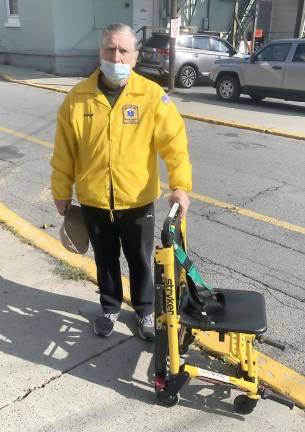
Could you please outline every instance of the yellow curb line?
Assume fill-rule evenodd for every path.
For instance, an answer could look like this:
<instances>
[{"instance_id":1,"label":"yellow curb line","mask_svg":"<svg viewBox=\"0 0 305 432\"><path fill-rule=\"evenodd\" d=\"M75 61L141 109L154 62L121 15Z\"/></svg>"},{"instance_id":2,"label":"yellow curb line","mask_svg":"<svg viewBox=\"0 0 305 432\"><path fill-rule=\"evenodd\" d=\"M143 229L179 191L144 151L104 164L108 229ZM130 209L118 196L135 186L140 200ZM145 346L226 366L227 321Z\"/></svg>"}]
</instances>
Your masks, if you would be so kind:
<instances>
[{"instance_id":1,"label":"yellow curb line","mask_svg":"<svg viewBox=\"0 0 305 432\"><path fill-rule=\"evenodd\" d=\"M20 237L54 258L60 259L73 267L80 268L88 275L88 279L97 284L96 275L96 268L94 260L88 257L71 253L65 249L59 241L48 234L43 232L25 220L9 209L0 201L0 220L4 225L13 229ZM282 393L291 396L297 402L299 407L304 407L304 403L303 398L299 396L299 386L303 383L304 377L273 359L259 352L258 355L261 356L265 363L261 362L260 369L260 378ZM200 331L196 339L196 345L201 348L213 350L216 345L211 344L206 338L207 332ZM129 282L126 277L122 277L123 289L123 299L126 304L131 304L129 288ZM265 366L272 364L272 370L276 369L285 372L281 378L271 383L269 369ZM293 378L293 383L288 381L286 376ZM212 334L215 332L208 332Z\"/></svg>"},{"instance_id":2,"label":"yellow curb line","mask_svg":"<svg viewBox=\"0 0 305 432\"><path fill-rule=\"evenodd\" d=\"M184 113L180 113L183 118L204 122L212 124L219 125L247 130L278 136L280 136L288 138L301 140L305 140L305 134L288 132L279 129L262 127L261 126L239 123L232 121L224 120L212 117L208 117L190 114Z\"/></svg>"},{"instance_id":3,"label":"yellow curb line","mask_svg":"<svg viewBox=\"0 0 305 432\"><path fill-rule=\"evenodd\" d=\"M6 74L1 74L0 77L6 81L19 84L28 86L33 87L40 88L57 92L62 93L67 93L70 91L69 90L58 88L60 87L55 87L47 85L32 83L25 80L17 80L13 78Z\"/></svg>"},{"instance_id":4,"label":"yellow curb line","mask_svg":"<svg viewBox=\"0 0 305 432\"><path fill-rule=\"evenodd\" d=\"M180 113L183 118L212 124L216 125L220 125L224 126L257 132L293 139L301 140L305 140L305 134L289 132L274 128L270 128L262 127L257 125L253 125L245 123L238 123L234 121L225 120L217 118L190 114L184 113ZM56 87L46 85L27 82L26 80L17 80L11 77L7 74L1 74L0 76L6 81L39 88L45 89L62 93L67 93L71 90L67 90Z\"/></svg>"},{"instance_id":5,"label":"yellow curb line","mask_svg":"<svg viewBox=\"0 0 305 432\"><path fill-rule=\"evenodd\" d=\"M96 273L96 268L94 260L89 257L75 254L68 251L62 246L61 242L53 237L37 228L6 207L3 203L0 202L0 220L4 225L13 229L20 237L29 242L34 246L45 252L53 257L63 261L74 267L82 269L88 275L88 279L97 284ZM129 282L126 277L122 277L124 301L130 305Z\"/></svg>"}]
</instances>

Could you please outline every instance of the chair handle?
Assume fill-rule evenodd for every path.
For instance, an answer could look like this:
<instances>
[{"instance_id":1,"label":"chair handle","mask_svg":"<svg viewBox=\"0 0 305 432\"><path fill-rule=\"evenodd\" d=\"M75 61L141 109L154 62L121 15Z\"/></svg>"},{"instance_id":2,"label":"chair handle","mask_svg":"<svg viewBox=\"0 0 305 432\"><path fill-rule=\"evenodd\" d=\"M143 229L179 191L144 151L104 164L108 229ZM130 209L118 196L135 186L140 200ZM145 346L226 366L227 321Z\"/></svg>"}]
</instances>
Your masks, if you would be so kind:
<instances>
[{"instance_id":1,"label":"chair handle","mask_svg":"<svg viewBox=\"0 0 305 432\"><path fill-rule=\"evenodd\" d=\"M174 236L170 229L172 225L176 225L179 221L178 217L179 211L180 206L178 202L174 202L176 203L173 203L167 216L164 222L163 227L161 234L161 238L163 246L164 247L171 247L173 244Z\"/></svg>"}]
</instances>

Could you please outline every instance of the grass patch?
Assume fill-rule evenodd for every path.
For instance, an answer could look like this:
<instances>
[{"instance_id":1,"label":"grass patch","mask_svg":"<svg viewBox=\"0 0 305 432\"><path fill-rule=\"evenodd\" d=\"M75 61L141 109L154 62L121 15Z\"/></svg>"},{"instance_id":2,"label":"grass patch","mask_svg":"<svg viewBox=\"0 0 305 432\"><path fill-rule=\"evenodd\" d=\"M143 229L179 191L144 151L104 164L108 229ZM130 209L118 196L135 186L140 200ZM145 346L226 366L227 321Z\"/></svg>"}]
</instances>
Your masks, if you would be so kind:
<instances>
[{"instance_id":1,"label":"grass patch","mask_svg":"<svg viewBox=\"0 0 305 432\"><path fill-rule=\"evenodd\" d=\"M60 276L64 279L77 281L84 280L88 279L88 275L83 269L78 267L74 267L64 261L60 260L59 259L56 263L55 267L54 272Z\"/></svg>"}]
</instances>

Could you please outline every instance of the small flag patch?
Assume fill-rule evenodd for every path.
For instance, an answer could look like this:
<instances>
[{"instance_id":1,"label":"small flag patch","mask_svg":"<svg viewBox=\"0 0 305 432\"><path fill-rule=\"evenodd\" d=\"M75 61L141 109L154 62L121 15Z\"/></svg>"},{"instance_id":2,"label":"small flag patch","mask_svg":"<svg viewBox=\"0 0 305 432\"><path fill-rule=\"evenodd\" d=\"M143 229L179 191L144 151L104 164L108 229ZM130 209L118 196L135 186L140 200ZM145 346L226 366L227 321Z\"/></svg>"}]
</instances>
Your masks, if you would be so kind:
<instances>
[{"instance_id":1,"label":"small flag patch","mask_svg":"<svg viewBox=\"0 0 305 432\"><path fill-rule=\"evenodd\" d=\"M168 104L170 101L170 97L166 94L164 94L161 98L161 99L164 104Z\"/></svg>"}]
</instances>

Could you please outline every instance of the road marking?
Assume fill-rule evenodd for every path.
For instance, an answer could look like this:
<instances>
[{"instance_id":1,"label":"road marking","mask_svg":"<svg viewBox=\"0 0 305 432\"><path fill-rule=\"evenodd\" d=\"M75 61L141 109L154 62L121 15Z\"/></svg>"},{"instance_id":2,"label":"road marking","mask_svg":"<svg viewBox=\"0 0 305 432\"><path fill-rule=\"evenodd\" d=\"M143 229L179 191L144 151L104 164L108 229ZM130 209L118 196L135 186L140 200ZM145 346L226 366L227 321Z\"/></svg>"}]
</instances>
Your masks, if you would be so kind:
<instances>
[{"instance_id":1,"label":"road marking","mask_svg":"<svg viewBox=\"0 0 305 432\"><path fill-rule=\"evenodd\" d=\"M228 211L234 213L272 225L294 232L305 235L305 227L294 224L259 213L246 208L241 207L215 199L211 197L194 192L190 192L189 196L194 199L211 205L215 207L226 209ZM32 136L6 128L0 126L0 132L2 132L16 136L17 136L26 140L49 148L53 148L53 144L43 140L38 139ZM167 191L169 188L168 184L161 182L161 187Z\"/></svg>"},{"instance_id":2,"label":"road marking","mask_svg":"<svg viewBox=\"0 0 305 432\"><path fill-rule=\"evenodd\" d=\"M190 192L189 196L194 199L216 207L225 209L233 213L239 214L243 216L276 226L283 228L290 231L305 235L305 227L294 224L278 219L253 211L249 209L240 207L233 204L227 203L210 197L205 195L199 194L195 192ZM168 184L161 182L162 189L169 189Z\"/></svg>"},{"instance_id":3,"label":"road marking","mask_svg":"<svg viewBox=\"0 0 305 432\"><path fill-rule=\"evenodd\" d=\"M44 140L39 139L30 135L25 134L21 132L16 131L11 129L5 128L0 126L0 132L1 132L18 137L30 142L33 142L40 145L44 146L48 148L53 148L53 145L50 143Z\"/></svg>"}]
</instances>

